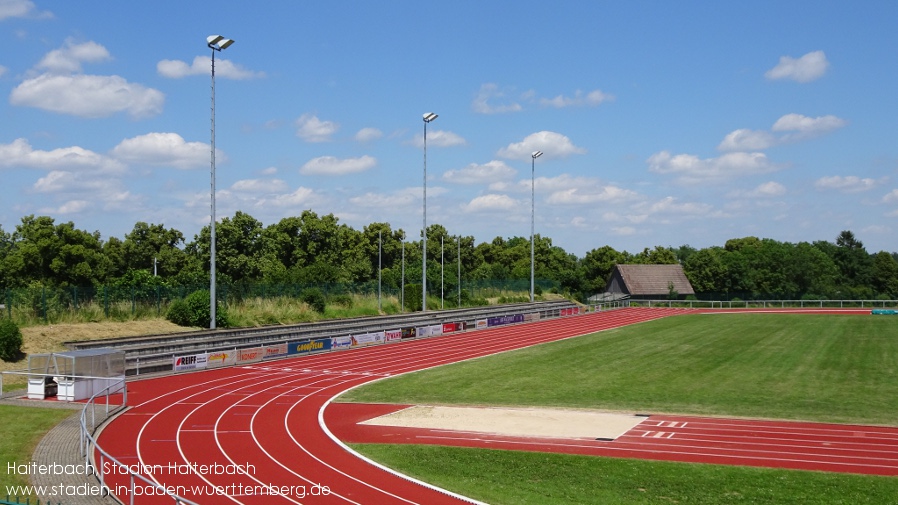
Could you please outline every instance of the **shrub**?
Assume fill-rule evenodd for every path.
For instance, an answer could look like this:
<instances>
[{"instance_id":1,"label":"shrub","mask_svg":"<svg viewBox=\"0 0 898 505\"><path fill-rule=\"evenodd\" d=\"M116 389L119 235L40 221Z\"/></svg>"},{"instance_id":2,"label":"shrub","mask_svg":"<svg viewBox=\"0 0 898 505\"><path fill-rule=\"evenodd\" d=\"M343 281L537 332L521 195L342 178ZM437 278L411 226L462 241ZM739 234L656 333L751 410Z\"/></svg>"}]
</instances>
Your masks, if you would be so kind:
<instances>
[{"instance_id":1,"label":"shrub","mask_svg":"<svg viewBox=\"0 0 898 505\"><path fill-rule=\"evenodd\" d=\"M422 291L421 284L406 284L404 287L404 309L410 311L420 311L422 308Z\"/></svg>"},{"instance_id":2,"label":"shrub","mask_svg":"<svg viewBox=\"0 0 898 505\"><path fill-rule=\"evenodd\" d=\"M321 315L325 312L326 304L326 298L322 291L317 288L308 288L301 293L299 299Z\"/></svg>"},{"instance_id":3,"label":"shrub","mask_svg":"<svg viewBox=\"0 0 898 505\"><path fill-rule=\"evenodd\" d=\"M170 322L182 326L207 328L211 320L210 303L210 292L207 290L200 290L190 294L184 299L176 300L170 304L166 317ZM219 302L216 307L216 327L228 327L229 323L226 312Z\"/></svg>"},{"instance_id":4,"label":"shrub","mask_svg":"<svg viewBox=\"0 0 898 505\"><path fill-rule=\"evenodd\" d=\"M336 294L338 295L333 295L330 299L333 304L341 306L345 308L352 308L354 304L352 297L348 294Z\"/></svg>"},{"instance_id":5,"label":"shrub","mask_svg":"<svg viewBox=\"0 0 898 505\"><path fill-rule=\"evenodd\" d=\"M2 319L0 322L0 357L3 361L12 362L17 361L22 358L23 354L21 349L23 344L23 339L20 331L17 325L10 319Z\"/></svg>"}]
</instances>

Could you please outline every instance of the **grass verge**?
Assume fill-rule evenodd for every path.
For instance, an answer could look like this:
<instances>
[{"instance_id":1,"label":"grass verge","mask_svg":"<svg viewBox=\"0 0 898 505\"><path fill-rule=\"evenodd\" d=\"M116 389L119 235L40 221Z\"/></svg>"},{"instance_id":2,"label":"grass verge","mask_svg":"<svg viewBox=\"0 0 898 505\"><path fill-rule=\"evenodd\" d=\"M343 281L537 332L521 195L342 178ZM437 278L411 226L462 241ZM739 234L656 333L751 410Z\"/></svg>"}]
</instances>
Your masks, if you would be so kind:
<instances>
[{"instance_id":1,"label":"grass verge","mask_svg":"<svg viewBox=\"0 0 898 505\"><path fill-rule=\"evenodd\" d=\"M339 400L428 404L559 406L646 412L668 412L894 425L898 402L898 327L887 317L774 314L718 314L677 316L392 378L350 391ZM898 478L799 471L428 446L358 445L356 449L377 461L431 483L494 504L655 504L684 503L708 505L727 504L887 504L898 495Z\"/></svg>"},{"instance_id":2,"label":"grass verge","mask_svg":"<svg viewBox=\"0 0 898 505\"><path fill-rule=\"evenodd\" d=\"M9 465L26 464L30 462L34 449L48 430L70 415L75 415L72 410L12 406L0 405L0 486L0 496L6 496L7 492L6 486L22 486L30 484L28 477L9 472Z\"/></svg>"},{"instance_id":3,"label":"grass verge","mask_svg":"<svg viewBox=\"0 0 898 505\"><path fill-rule=\"evenodd\" d=\"M681 503L711 505L737 504L777 505L790 503L813 504L892 504L898 494L898 478L744 467L659 462L552 454L427 446L359 444L352 447L374 459L425 481L488 503L508 505L580 504L615 505Z\"/></svg>"},{"instance_id":4,"label":"grass verge","mask_svg":"<svg viewBox=\"0 0 898 505\"><path fill-rule=\"evenodd\" d=\"M856 316L775 314L722 314L677 316L406 375L359 388L341 397L341 401L441 404L555 406L619 410L792 419L852 423L894 424L898 403L898 325L887 318Z\"/></svg>"}]
</instances>

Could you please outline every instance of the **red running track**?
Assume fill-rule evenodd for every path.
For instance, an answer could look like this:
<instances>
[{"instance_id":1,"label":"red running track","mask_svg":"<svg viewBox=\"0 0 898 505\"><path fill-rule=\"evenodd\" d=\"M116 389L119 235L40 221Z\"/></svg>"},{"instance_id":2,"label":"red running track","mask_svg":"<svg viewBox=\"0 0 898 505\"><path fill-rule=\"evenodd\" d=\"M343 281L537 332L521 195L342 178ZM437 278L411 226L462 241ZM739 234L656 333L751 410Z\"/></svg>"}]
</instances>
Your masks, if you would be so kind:
<instances>
[{"instance_id":1,"label":"red running track","mask_svg":"<svg viewBox=\"0 0 898 505\"><path fill-rule=\"evenodd\" d=\"M869 426L661 415L649 415L635 427L614 440L508 436L495 434L357 424L364 421L402 410L409 405L365 404L333 404L325 412L325 422L337 437L347 443L367 443L424 444L643 459L812 470L894 476L898 475L898 428Z\"/></svg>"},{"instance_id":2,"label":"red running track","mask_svg":"<svg viewBox=\"0 0 898 505\"><path fill-rule=\"evenodd\" d=\"M472 501L387 471L353 453L330 433L328 424L341 431L333 419L342 407L329 401L350 388L381 378L691 311L679 309L632 308L385 345L129 382L130 409L109 423L99 436L99 445L123 463L187 499L199 503L415 504L463 503ZM732 457L725 455L690 454L683 448L666 450L667 456L658 456L657 444L674 445L699 436L691 431L704 421L653 417L636 427L647 428L654 422L688 422L673 438L642 436L633 430L617 440L631 446L608 455L660 459L735 463ZM107 485L124 503L173 503L169 497L149 496L153 490L137 487L144 495L132 495L128 477L98 459L97 463ZM720 445L743 451L736 443L758 446L757 442L722 438ZM644 445L648 437L653 445Z\"/></svg>"},{"instance_id":3,"label":"red running track","mask_svg":"<svg viewBox=\"0 0 898 505\"><path fill-rule=\"evenodd\" d=\"M321 420L330 399L353 387L381 378L686 312L681 309L640 309L618 310L391 344L132 382L127 386L131 408L109 423L99 436L99 445L124 464L187 499L197 503L269 504L273 503L424 504L462 503L471 501L392 473L362 459L331 436ZM97 458L97 464L113 494L126 503L172 503L171 498L152 496L153 489L138 485L132 497L129 478ZM280 493L270 497L273 488Z\"/></svg>"}]
</instances>

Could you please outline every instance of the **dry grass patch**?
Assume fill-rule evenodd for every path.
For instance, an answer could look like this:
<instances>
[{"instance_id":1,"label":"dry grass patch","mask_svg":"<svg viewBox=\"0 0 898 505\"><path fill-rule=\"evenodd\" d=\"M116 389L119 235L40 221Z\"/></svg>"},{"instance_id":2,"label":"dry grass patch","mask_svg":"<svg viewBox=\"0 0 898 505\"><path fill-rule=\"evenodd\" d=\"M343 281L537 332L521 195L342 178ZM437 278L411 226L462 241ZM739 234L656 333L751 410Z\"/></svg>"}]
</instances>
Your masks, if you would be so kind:
<instances>
[{"instance_id":1,"label":"dry grass patch","mask_svg":"<svg viewBox=\"0 0 898 505\"><path fill-rule=\"evenodd\" d=\"M176 325L162 318L154 319L114 322L67 323L25 327L20 329L23 337L23 351L27 354L45 353L67 350L62 343L68 341L91 340L157 334L168 334L196 330L192 328L187 328ZM27 356L18 362L6 362L0 361L0 371L22 370L27 367ZM3 380L4 384L24 384L27 380L22 376L5 375Z\"/></svg>"}]
</instances>

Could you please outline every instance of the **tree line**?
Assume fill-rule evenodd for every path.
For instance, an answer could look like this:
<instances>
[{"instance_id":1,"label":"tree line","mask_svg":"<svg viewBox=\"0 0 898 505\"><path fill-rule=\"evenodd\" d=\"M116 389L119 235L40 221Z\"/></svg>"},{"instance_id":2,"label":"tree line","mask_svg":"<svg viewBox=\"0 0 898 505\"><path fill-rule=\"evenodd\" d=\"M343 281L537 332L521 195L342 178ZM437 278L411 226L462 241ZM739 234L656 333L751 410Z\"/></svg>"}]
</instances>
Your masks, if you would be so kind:
<instances>
[{"instance_id":1,"label":"tree line","mask_svg":"<svg viewBox=\"0 0 898 505\"><path fill-rule=\"evenodd\" d=\"M824 241L791 243L753 237L730 239L724 245L698 249L688 246L647 248L637 253L618 251L607 245L589 251L581 258L552 243L551 237L535 236L535 276L552 283L561 291L583 300L603 290L614 264L682 264L699 298L898 299L898 254L891 252L868 253L851 231L842 231L834 242ZM364 284L378 281L379 271L383 287L399 289L403 276L407 285L422 278L421 240L408 237L403 229L393 230L389 223L374 222L357 231L331 214L320 216L310 210L267 226L243 211L222 219L216 227L216 271L219 284L291 284L295 285ZM80 230L72 222L56 223L52 217L28 215L10 233L0 228L0 290L40 285L50 287L95 286L200 285L209 283L210 255L210 226L206 226L188 242L182 232L162 225L139 222L123 238L113 237L103 240L100 233ZM456 289L459 266L462 284L472 281L530 279L530 237L497 238L477 244L473 236L453 235L439 223L427 227L428 255L427 267L429 292L439 292L441 279L449 293Z\"/></svg>"}]
</instances>

